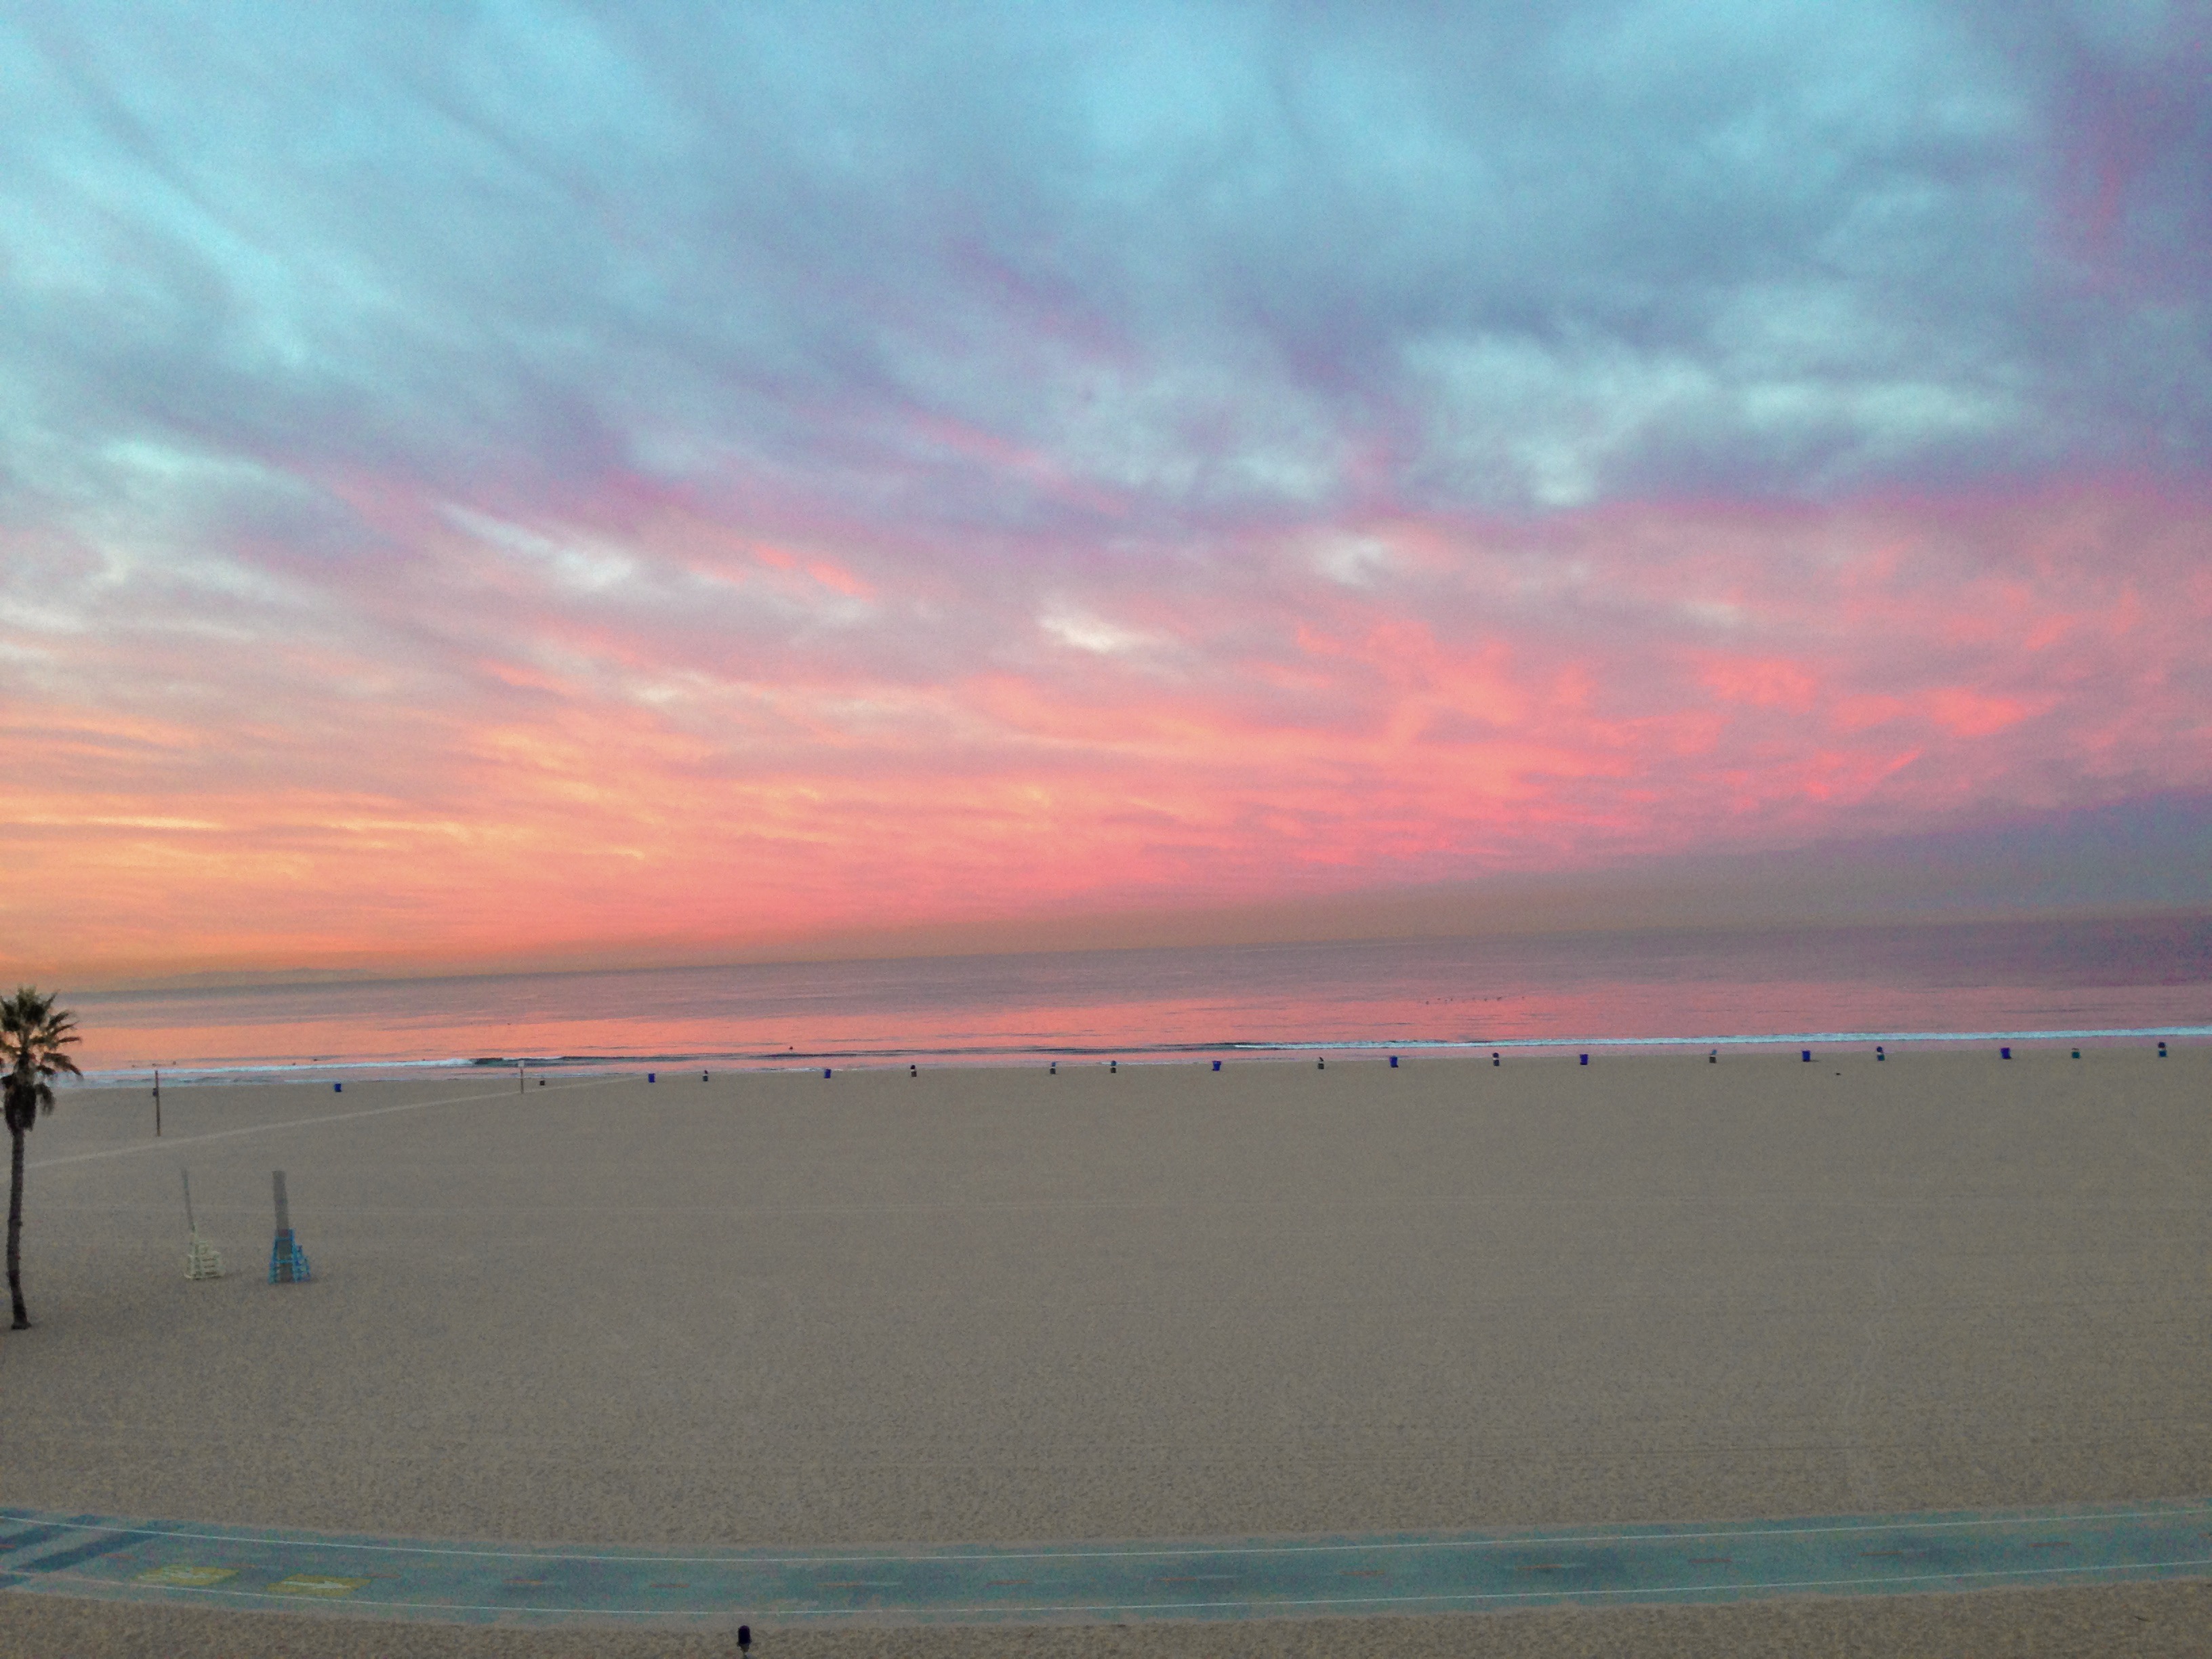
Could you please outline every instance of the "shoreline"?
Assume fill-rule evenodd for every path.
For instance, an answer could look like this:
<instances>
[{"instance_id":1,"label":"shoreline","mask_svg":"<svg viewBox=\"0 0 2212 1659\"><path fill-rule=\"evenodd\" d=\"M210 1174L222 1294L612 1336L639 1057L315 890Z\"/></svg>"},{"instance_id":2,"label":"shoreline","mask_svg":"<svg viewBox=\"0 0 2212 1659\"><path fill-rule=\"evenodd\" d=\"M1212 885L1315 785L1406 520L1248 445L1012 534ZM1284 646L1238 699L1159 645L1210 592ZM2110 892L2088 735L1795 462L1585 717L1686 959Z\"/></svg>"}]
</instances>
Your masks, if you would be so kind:
<instances>
[{"instance_id":1,"label":"shoreline","mask_svg":"<svg viewBox=\"0 0 2212 1659\"><path fill-rule=\"evenodd\" d=\"M1013 1069L1062 1060L1155 1066L1214 1059L1265 1062L1340 1054L1353 1060L1395 1054L1448 1060L1477 1059L1492 1050L1538 1058L1587 1050L1624 1057L1708 1048L1751 1054L1806 1045L1863 1048L1876 1044L1941 1052L1979 1045L2068 1045L2109 1048L2161 1041L2179 1045L2212 1040L2212 1024L2144 1026L1932 1031L1906 1030L1657 1036L1422 1039L1356 1038L1252 1042L1235 1041L1125 1046L1065 1045L954 1048L900 1046L799 1051L710 1050L626 1054L529 1054L406 1059L220 1059L161 1066L163 1085L334 1081L398 1081L434 1075L477 1076L523 1067L567 1076L621 1076L642 1069L719 1068L742 1073L805 1072L825 1066L855 1071L886 1070L923 1062L945 1068ZM90 1067L67 1088L97 1088L151 1084L155 1067Z\"/></svg>"}]
</instances>

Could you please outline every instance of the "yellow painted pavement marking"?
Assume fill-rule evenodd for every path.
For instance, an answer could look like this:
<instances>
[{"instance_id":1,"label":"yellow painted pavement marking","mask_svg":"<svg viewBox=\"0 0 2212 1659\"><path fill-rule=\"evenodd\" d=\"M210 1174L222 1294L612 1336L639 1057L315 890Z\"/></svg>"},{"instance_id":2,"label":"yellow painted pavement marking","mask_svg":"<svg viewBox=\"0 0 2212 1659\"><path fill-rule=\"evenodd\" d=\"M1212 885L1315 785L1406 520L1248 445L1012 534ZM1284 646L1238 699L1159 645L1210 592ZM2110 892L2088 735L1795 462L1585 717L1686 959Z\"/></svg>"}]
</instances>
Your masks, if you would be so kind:
<instances>
[{"instance_id":1,"label":"yellow painted pavement marking","mask_svg":"<svg viewBox=\"0 0 2212 1659\"><path fill-rule=\"evenodd\" d=\"M236 1577L238 1570L179 1565L169 1565L137 1575L137 1582L191 1588L204 1588Z\"/></svg>"}]
</instances>

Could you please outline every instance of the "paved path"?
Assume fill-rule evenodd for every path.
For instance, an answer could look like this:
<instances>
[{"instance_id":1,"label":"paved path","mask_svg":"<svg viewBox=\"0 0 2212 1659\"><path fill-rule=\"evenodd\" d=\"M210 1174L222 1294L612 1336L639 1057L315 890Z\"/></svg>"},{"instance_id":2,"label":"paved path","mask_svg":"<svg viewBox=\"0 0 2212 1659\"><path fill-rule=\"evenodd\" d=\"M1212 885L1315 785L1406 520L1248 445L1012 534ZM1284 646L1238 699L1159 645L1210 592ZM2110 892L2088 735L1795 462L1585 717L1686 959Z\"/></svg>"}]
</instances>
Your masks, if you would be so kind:
<instances>
[{"instance_id":1,"label":"paved path","mask_svg":"<svg viewBox=\"0 0 2212 1659\"><path fill-rule=\"evenodd\" d=\"M2212 1501L2179 1500L2125 1506L1689 1525L1192 1542L695 1552L537 1549L132 1521L0 1509L0 1589L79 1596L340 1605L374 1616L465 1621L762 1623L992 1622L1491 1610L1552 1602L1717 1601L1792 1593L1891 1594L2039 1583L2115 1582L2212 1576Z\"/></svg>"}]
</instances>

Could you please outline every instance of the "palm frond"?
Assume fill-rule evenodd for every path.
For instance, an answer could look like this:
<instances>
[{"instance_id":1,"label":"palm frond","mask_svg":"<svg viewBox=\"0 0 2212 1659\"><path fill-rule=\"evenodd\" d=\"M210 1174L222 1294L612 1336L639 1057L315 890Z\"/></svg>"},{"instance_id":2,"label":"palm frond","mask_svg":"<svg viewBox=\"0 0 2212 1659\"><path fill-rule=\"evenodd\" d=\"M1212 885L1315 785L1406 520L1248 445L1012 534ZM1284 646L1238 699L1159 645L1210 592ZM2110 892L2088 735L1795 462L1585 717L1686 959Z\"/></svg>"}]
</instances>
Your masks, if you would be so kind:
<instances>
[{"instance_id":1,"label":"palm frond","mask_svg":"<svg viewBox=\"0 0 2212 1659\"><path fill-rule=\"evenodd\" d=\"M0 1000L0 1064L4 1064L5 1099L9 1128L25 1126L40 1111L52 1112L55 1100L49 1079L59 1075L82 1075L66 1048L80 1042L72 1012L55 1008L55 996L24 984L12 995Z\"/></svg>"}]
</instances>

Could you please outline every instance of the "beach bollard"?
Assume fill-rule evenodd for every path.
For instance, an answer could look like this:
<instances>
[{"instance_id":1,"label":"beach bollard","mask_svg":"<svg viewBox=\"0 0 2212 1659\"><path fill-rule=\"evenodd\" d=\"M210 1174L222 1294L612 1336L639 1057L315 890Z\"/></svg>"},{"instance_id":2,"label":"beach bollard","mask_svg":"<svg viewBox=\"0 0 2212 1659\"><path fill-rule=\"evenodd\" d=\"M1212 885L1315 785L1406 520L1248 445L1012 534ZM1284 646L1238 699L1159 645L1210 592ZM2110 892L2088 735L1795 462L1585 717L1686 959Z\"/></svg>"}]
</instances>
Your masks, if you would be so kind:
<instances>
[{"instance_id":1,"label":"beach bollard","mask_svg":"<svg viewBox=\"0 0 2212 1659\"><path fill-rule=\"evenodd\" d=\"M273 1172L272 1188L276 1216L276 1231L269 1273L270 1284L307 1282L311 1277L308 1261L294 1233L290 1222L285 1175L281 1170Z\"/></svg>"},{"instance_id":2,"label":"beach bollard","mask_svg":"<svg viewBox=\"0 0 2212 1659\"><path fill-rule=\"evenodd\" d=\"M1808 1049L1801 1050L1801 1060L1808 1064L1812 1059L1812 1051Z\"/></svg>"},{"instance_id":3,"label":"beach bollard","mask_svg":"<svg viewBox=\"0 0 2212 1659\"><path fill-rule=\"evenodd\" d=\"M1212 1070L1216 1073L1221 1072L1222 1067L1221 1060L1216 1059L1212 1061Z\"/></svg>"},{"instance_id":4,"label":"beach bollard","mask_svg":"<svg viewBox=\"0 0 2212 1659\"><path fill-rule=\"evenodd\" d=\"M1389 1057L1389 1068L1394 1069L1399 1068L1399 1057L1394 1054Z\"/></svg>"},{"instance_id":5,"label":"beach bollard","mask_svg":"<svg viewBox=\"0 0 2212 1659\"><path fill-rule=\"evenodd\" d=\"M2012 1057L2010 1046L2002 1046L2001 1049L2001 1060L2009 1060Z\"/></svg>"}]
</instances>

